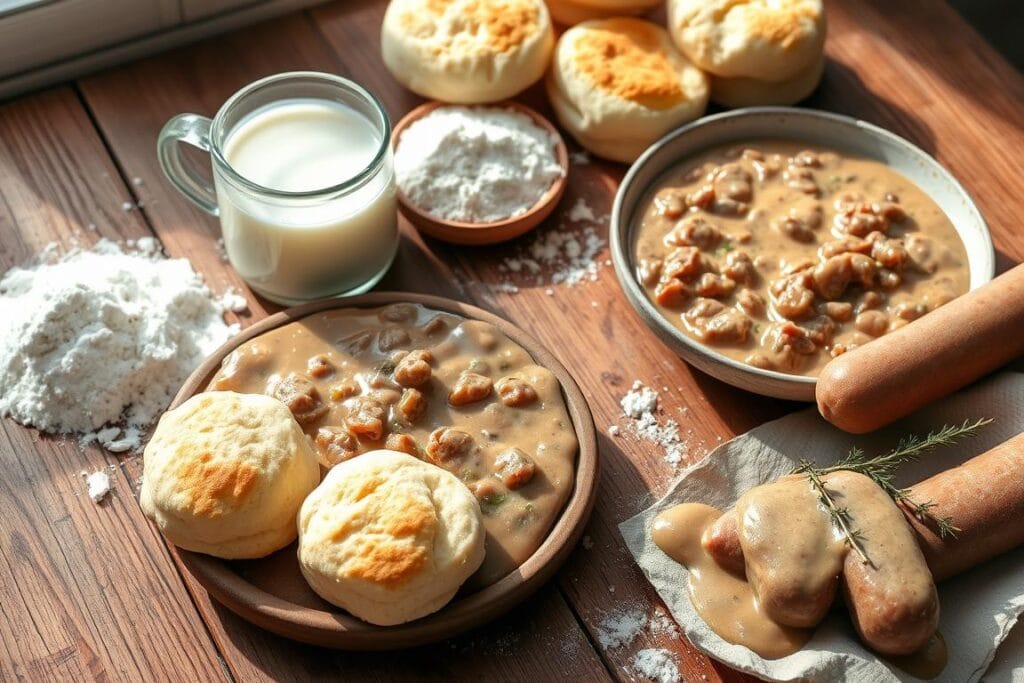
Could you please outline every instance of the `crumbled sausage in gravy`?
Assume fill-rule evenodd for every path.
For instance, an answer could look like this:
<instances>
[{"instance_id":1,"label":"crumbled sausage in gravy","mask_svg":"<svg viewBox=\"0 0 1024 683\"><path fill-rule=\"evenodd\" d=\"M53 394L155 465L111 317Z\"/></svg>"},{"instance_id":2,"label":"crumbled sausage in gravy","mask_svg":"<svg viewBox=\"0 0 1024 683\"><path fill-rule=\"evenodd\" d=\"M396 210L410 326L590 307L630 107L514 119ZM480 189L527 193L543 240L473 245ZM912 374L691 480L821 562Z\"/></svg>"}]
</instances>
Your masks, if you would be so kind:
<instances>
[{"instance_id":1,"label":"crumbled sausage in gravy","mask_svg":"<svg viewBox=\"0 0 1024 683\"><path fill-rule=\"evenodd\" d=\"M330 467L367 451L385 447L406 452L443 467L460 477L480 501L486 533L486 559L469 584L478 587L495 582L525 561L544 540L573 487L577 441L556 377L548 370L536 365L528 353L492 325L410 304L397 304L382 308L334 310L309 316L248 341L229 355L210 384L210 389L269 394L287 404L316 448L323 466Z\"/></svg>"},{"instance_id":2,"label":"crumbled sausage in gravy","mask_svg":"<svg viewBox=\"0 0 1024 683\"><path fill-rule=\"evenodd\" d=\"M675 327L727 356L759 368L815 376L829 359L893 330L966 292L970 281L966 253L951 222L922 190L883 163L791 142L761 141L709 151L672 173L649 196L635 238L636 275L658 309Z\"/></svg>"}]
</instances>

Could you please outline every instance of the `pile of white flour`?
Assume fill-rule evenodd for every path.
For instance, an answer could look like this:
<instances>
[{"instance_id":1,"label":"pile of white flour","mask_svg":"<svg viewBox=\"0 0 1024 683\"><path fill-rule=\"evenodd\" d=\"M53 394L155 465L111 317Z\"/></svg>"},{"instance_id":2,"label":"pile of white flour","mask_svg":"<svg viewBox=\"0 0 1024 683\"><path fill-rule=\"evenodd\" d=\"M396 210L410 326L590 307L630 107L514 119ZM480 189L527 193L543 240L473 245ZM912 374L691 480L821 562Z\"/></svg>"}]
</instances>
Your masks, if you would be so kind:
<instances>
[{"instance_id":1,"label":"pile of white flour","mask_svg":"<svg viewBox=\"0 0 1024 683\"><path fill-rule=\"evenodd\" d=\"M8 270L0 282L0 414L44 431L81 436L84 442L98 441L110 450L125 451L140 447L140 434L165 409L190 372L208 355L238 330L223 321L224 311L186 259L163 259L153 238L138 239L135 253L125 253L118 244L104 239L90 250L74 250L59 258L51 245L34 265Z\"/></svg>"},{"instance_id":2,"label":"pile of white flour","mask_svg":"<svg viewBox=\"0 0 1024 683\"><path fill-rule=\"evenodd\" d=\"M397 183L408 199L425 211L448 220L483 223L494 222L522 214L534 206L563 171L554 154L554 141L548 131L538 126L526 115L503 108L447 106L438 108L410 125L399 138L394 158Z\"/></svg>"}]
</instances>

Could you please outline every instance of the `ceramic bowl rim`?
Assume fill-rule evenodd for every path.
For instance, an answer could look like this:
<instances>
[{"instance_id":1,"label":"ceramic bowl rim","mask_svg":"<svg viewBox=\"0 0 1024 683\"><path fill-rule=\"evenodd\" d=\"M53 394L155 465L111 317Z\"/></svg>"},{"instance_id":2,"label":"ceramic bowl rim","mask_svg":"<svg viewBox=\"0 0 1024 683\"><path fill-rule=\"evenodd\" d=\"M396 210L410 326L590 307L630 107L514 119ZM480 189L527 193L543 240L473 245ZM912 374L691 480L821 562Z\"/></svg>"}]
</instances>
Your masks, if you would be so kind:
<instances>
[{"instance_id":1,"label":"ceramic bowl rim","mask_svg":"<svg viewBox=\"0 0 1024 683\"><path fill-rule=\"evenodd\" d=\"M873 136L920 159L930 170L940 175L960 197L981 229L978 239L983 240L982 248L989 255L988 266L981 275L982 283L991 280L995 273L995 253L989 228L975 201L955 176L924 150L897 134L855 117L819 110L794 107L765 106L744 108L706 116L670 132L651 145L629 168L618 188L613 202L609 232L611 253L617 277L635 311L661 336L667 336L693 353L706 358L713 363L723 365L740 374L798 387L813 388L818 378L758 368L733 359L695 340L668 323L663 314L654 307L633 274L631 244L633 215L624 216L625 195L637 181L637 177L660 151L696 130L712 127L734 119L771 116L803 117L824 120L846 127L853 133L862 137ZM709 142L705 148L727 143L729 137L723 134L717 142ZM659 179L673 164L666 164L654 177Z\"/></svg>"}]
</instances>

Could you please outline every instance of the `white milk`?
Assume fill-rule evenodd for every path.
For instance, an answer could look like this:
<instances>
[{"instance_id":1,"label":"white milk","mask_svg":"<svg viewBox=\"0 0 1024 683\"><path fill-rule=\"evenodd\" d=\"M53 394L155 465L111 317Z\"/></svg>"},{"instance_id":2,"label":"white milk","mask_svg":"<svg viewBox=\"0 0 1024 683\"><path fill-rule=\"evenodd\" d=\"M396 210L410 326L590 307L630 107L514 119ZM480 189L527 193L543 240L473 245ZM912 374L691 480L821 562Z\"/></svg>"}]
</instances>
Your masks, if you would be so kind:
<instances>
[{"instance_id":1,"label":"white milk","mask_svg":"<svg viewBox=\"0 0 1024 683\"><path fill-rule=\"evenodd\" d=\"M225 247L233 267L260 293L279 302L290 303L368 288L389 267L398 245L395 185L390 148L380 170L355 189L317 195L313 198L280 198L233 186L215 175ZM223 145L225 159L238 174L257 185L277 191L306 192L325 190L355 177L371 164L381 145L381 134L361 113L329 100L285 99L255 110L229 132Z\"/></svg>"}]
</instances>

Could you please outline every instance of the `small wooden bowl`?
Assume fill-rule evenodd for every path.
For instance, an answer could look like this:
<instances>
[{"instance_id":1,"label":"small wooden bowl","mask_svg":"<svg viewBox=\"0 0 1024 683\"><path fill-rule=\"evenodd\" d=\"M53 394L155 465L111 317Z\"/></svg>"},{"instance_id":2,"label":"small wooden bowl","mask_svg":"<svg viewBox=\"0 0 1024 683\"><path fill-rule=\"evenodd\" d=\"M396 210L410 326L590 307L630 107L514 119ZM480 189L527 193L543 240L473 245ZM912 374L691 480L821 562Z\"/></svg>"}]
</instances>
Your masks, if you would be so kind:
<instances>
[{"instance_id":1,"label":"small wooden bowl","mask_svg":"<svg viewBox=\"0 0 1024 683\"><path fill-rule=\"evenodd\" d=\"M216 351L195 370L174 399L172 409L205 388L225 357L241 344L271 330L310 315L335 308L377 307L405 301L493 324L557 377L579 442L573 491L544 542L522 565L498 581L474 592L461 592L437 613L405 624L385 627L368 624L320 599L305 582L298 566L295 544L259 560L230 561L179 549L168 543L169 550L179 566L188 570L212 597L243 618L274 633L309 644L348 650L387 650L417 646L448 638L498 617L528 597L555 574L579 542L593 505L597 489L598 461L594 421L581 391L567 370L550 352L519 328L489 312L456 301L422 294L381 292L348 298L323 300L282 311L251 326Z\"/></svg>"},{"instance_id":2,"label":"small wooden bowl","mask_svg":"<svg viewBox=\"0 0 1024 683\"><path fill-rule=\"evenodd\" d=\"M528 211L512 218L489 223L469 223L449 220L438 217L417 206L399 189L398 196L400 211L418 230L438 239L457 244L474 245L486 245L506 241L522 235L536 227L551 214L566 189L569 166L568 152L563 139L555 127L543 116L532 109L513 101L506 101L485 107L510 109L526 115L537 125L549 132L555 141L555 155L564 172ZM429 102L412 110L401 119L393 130L393 148L397 150L401 142L401 136L411 123L440 107L453 106L440 102Z\"/></svg>"}]
</instances>

